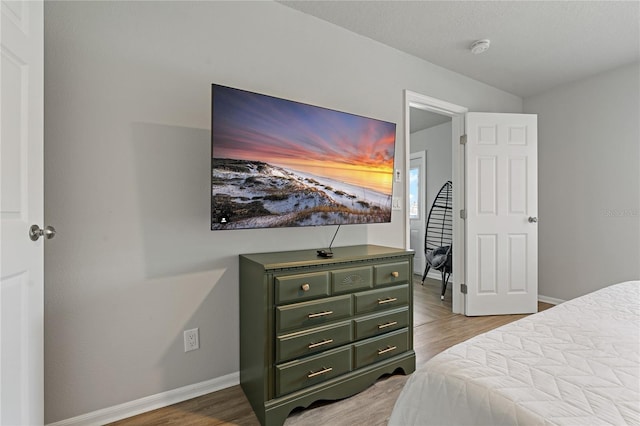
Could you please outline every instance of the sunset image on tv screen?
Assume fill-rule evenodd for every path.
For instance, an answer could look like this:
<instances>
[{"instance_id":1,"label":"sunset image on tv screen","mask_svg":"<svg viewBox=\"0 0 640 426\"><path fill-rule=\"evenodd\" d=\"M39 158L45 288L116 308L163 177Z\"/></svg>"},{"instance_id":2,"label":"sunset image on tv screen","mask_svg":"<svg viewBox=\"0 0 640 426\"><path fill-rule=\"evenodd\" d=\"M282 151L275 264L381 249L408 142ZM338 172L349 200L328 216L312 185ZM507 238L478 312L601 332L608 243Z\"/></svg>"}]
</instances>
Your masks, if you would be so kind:
<instances>
[{"instance_id":1,"label":"sunset image on tv screen","mask_svg":"<svg viewBox=\"0 0 640 426\"><path fill-rule=\"evenodd\" d=\"M212 230L390 222L396 126L392 123L223 86L212 85L212 157L211 194Z\"/></svg>"}]
</instances>

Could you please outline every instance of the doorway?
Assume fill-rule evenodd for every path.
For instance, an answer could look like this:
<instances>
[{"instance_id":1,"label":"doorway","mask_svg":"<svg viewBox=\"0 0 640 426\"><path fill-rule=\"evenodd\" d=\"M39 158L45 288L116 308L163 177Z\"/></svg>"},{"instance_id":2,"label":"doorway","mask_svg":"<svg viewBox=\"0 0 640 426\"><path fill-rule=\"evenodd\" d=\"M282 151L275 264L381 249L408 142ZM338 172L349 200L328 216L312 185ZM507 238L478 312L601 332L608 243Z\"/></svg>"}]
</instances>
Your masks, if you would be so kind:
<instances>
[{"instance_id":1,"label":"doorway","mask_svg":"<svg viewBox=\"0 0 640 426\"><path fill-rule=\"evenodd\" d=\"M409 178L409 204L408 217L410 229L410 247L415 253L413 265L414 266L413 275L420 275L425 268L426 261L422 247L424 243L426 229L425 225L428 212L427 206L426 181L426 158L427 150L411 150L410 155ZM413 131L410 138L414 138Z\"/></svg>"},{"instance_id":2,"label":"doorway","mask_svg":"<svg viewBox=\"0 0 640 426\"><path fill-rule=\"evenodd\" d=\"M464 313L464 296L460 291L461 278L464 274L464 243L463 224L456 213L464 203L464 152L460 148L459 142L464 126L464 116L468 109L463 107L405 90L405 109L406 173L406 194L410 193L412 167L410 158L422 152L425 159L425 191L423 191L424 207L421 215L425 223L432 202L441 186L448 180L452 180L454 191L453 207L454 211L453 247L461 247L453 250L453 272L448 286L451 290L451 310L455 313ZM407 246L415 251L416 263L421 264L424 271L424 233L420 236L416 235L416 219L411 217L413 200L408 195L406 205L407 216L405 221L406 233L405 239ZM440 274L435 271L435 275L429 275L440 280Z\"/></svg>"}]
</instances>

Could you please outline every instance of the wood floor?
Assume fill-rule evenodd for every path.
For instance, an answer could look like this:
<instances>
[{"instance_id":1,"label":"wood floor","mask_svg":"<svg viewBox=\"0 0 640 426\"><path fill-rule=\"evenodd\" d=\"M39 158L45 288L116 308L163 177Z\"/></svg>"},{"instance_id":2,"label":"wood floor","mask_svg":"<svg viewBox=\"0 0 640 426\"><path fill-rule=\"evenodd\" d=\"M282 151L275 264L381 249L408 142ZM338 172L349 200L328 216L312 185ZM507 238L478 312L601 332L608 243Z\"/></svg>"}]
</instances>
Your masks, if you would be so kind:
<instances>
[{"instance_id":1,"label":"wood floor","mask_svg":"<svg viewBox=\"0 0 640 426\"><path fill-rule=\"evenodd\" d=\"M414 275L414 347L416 354L416 363L418 367L435 355L447 348L474 336L523 317L524 315L513 315L478 317L468 317L451 313L451 292L448 288L444 301L440 301L440 282L428 279L423 287L420 283L420 278ZM400 375L382 377L376 383L357 395L338 401L316 403L304 410L296 410L286 419L285 426L316 425L344 425L365 424L369 426L386 425L396 400L408 377ZM239 385L113 423L118 426L143 425L183 425L187 426L214 425L238 425L257 426L259 423ZM539 302L539 310L547 309L553 305Z\"/></svg>"}]
</instances>

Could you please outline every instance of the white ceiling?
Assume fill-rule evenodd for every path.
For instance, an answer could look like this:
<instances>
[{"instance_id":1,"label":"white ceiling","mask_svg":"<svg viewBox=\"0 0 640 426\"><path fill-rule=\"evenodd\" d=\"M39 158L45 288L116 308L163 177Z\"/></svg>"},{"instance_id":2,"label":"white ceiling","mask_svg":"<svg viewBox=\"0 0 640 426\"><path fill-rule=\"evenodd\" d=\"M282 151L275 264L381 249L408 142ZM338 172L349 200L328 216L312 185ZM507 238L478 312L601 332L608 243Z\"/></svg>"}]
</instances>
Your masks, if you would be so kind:
<instances>
[{"instance_id":1,"label":"white ceiling","mask_svg":"<svg viewBox=\"0 0 640 426\"><path fill-rule=\"evenodd\" d=\"M312 1L280 1L280 3L428 61L521 97L526 97L546 91L560 85L640 60L640 1L346 1ZM491 39L491 49L480 55L473 55L468 48L474 40Z\"/></svg>"}]
</instances>

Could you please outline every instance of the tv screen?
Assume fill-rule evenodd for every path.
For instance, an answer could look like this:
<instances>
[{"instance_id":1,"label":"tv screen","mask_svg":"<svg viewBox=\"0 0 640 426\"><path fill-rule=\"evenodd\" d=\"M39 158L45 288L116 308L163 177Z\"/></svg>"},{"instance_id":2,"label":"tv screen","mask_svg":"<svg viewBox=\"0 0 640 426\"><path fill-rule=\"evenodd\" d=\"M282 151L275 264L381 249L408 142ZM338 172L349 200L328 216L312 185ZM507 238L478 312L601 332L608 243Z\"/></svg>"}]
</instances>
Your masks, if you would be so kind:
<instances>
[{"instance_id":1,"label":"tv screen","mask_svg":"<svg viewBox=\"0 0 640 426\"><path fill-rule=\"evenodd\" d=\"M380 223L390 222L391 216L396 124L229 87L212 84L211 230Z\"/></svg>"}]
</instances>

